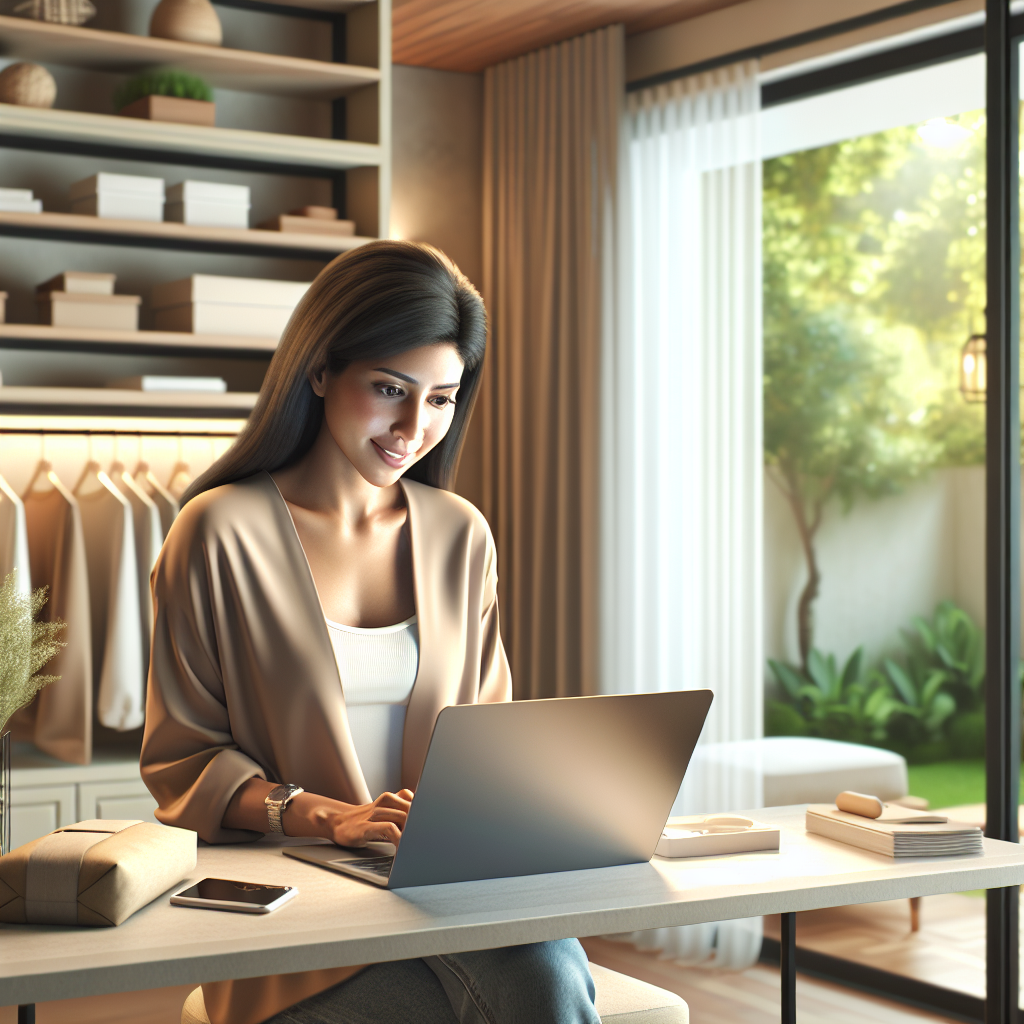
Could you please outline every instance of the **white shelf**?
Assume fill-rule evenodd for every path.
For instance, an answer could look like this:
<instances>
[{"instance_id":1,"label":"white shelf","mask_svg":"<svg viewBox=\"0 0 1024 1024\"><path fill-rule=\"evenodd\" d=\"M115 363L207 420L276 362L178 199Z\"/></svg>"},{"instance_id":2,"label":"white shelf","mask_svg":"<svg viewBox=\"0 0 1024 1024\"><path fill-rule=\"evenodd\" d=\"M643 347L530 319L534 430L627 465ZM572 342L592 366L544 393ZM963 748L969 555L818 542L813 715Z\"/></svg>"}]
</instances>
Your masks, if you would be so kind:
<instances>
[{"instance_id":1,"label":"white shelf","mask_svg":"<svg viewBox=\"0 0 1024 1024\"><path fill-rule=\"evenodd\" d=\"M153 222L107 218L85 215L53 212L21 213L0 211L0 236L7 234L35 237L118 243L162 245L179 249L244 251L251 248L255 254L301 253L305 257L327 259L372 240L367 237L278 231L219 227L200 227L173 222Z\"/></svg>"},{"instance_id":2,"label":"white shelf","mask_svg":"<svg viewBox=\"0 0 1024 1024\"><path fill-rule=\"evenodd\" d=\"M155 38L0 15L0 46L5 56L84 69L129 74L169 66L197 75L219 88L317 100L332 100L357 89L380 82L380 72L376 68L328 62Z\"/></svg>"},{"instance_id":3,"label":"white shelf","mask_svg":"<svg viewBox=\"0 0 1024 1024\"><path fill-rule=\"evenodd\" d=\"M163 152L180 156L190 155L261 164L339 171L359 167L378 166L381 162L381 148L375 144L302 136L294 136L235 129L196 126L74 111L33 108L0 103L0 135L82 145L99 145Z\"/></svg>"},{"instance_id":4,"label":"white shelf","mask_svg":"<svg viewBox=\"0 0 1024 1024\"><path fill-rule=\"evenodd\" d=\"M164 415L232 417L247 416L255 404L257 393L233 392L218 394L183 392L149 392L110 388L15 386L0 386L0 413L96 413L110 415L153 414Z\"/></svg>"},{"instance_id":5,"label":"white shelf","mask_svg":"<svg viewBox=\"0 0 1024 1024\"><path fill-rule=\"evenodd\" d=\"M0 347L15 347L4 342L28 342L32 347L92 350L103 349L161 354L172 352L195 356L210 352L229 352L240 355L252 354L269 355L275 351L279 341L273 338L160 331L133 331L56 327L45 325L6 323L0 325Z\"/></svg>"}]
</instances>

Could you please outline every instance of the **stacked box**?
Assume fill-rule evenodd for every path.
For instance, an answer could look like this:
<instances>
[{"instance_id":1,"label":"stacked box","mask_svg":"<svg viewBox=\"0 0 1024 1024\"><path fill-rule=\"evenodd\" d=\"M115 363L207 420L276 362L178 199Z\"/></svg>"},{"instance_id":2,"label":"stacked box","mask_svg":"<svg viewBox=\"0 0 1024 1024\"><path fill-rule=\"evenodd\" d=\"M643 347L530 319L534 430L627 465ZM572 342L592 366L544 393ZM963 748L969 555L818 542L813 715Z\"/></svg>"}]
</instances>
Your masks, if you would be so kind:
<instances>
[{"instance_id":1,"label":"stacked box","mask_svg":"<svg viewBox=\"0 0 1024 1024\"><path fill-rule=\"evenodd\" d=\"M337 218L337 209L330 207L306 206L274 217L259 226L264 229L276 231L351 236L355 235L355 221Z\"/></svg>"},{"instance_id":2,"label":"stacked box","mask_svg":"<svg viewBox=\"0 0 1024 1024\"><path fill-rule=\"evenodd\" d=\"M0 211L7 212L42 213L42 201L34 198L32 190L22 189L0 188Z\"/></svg>"},{"instance_id":3,"label":"stacked box","mask_svg":"<svg viewBox=\"0 0 1024 1024\"><path fill-rule=\"evenodd\" d=\"M248 186L234 185L188 180L172 186L166 192L165 220L196 226L248 228L250 204L250 190Z\"/></svg>"},{"instance_id":4,"label":"stacked box","mask_svg":"<svg viewBox=\"0 0 1024 1024\"><path fill-rule=\"evenodd\" d=\"M70 189L72 213L106 218L151 221L163 221L164 197L164 180L160 178L115 174L103 172L73 184Z\"/></svg>"},{"instance_id":5,"label":"stacked box","mask_svg":"<svg viewBox=\"0 0 1024 1024\"><path fill-rule=\"evenodd\" d=\"M152 298L156 330L279 338L296 306L309 287L309 283L202 275L193 275L188 278L153 287Z\"/></svg>"},{"instance_id":6,"label":"stacked box","mask_svg":"<svg viewBox=\"0 0 1024 1024\"><path fill-rule=\"evenodd\" d=\"M40 323L58 327L137 331L141 296L114 295L115 274L65 272L36 287Z\"/></svg>"}]
</instances>

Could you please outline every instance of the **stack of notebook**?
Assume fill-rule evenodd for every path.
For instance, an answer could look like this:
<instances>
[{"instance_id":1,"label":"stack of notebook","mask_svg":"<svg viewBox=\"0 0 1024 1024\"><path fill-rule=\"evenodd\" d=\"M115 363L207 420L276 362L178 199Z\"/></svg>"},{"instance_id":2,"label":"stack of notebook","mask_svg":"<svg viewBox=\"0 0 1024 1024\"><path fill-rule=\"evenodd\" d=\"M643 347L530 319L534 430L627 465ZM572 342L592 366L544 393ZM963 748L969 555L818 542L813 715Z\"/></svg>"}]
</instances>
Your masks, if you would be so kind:
<instances>
[{"instance_id":1,"label":"stack of notebook","mask_svg":"<svg viewBox=\"0 0 1024 1024\"><path fill-rule=\"evenodd\" d=\"M872 818L842 811L831 805L810 805L806 810L805 826L807 831L873 852L893 857L958 856L982 853L982 832L977 826L951 821L944 816L886 804L880 816Z\"/></svg>"}]
</instances>

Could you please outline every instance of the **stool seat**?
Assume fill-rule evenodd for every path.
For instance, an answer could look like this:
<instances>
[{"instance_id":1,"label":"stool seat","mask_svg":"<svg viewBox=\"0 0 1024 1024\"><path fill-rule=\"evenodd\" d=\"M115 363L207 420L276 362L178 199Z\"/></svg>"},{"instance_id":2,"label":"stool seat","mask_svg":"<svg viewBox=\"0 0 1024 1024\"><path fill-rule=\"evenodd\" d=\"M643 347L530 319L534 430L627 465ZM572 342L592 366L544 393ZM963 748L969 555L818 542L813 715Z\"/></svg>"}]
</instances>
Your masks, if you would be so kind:
<instances>
[{"instance_id":1,"label":"stool seat","mask_svg":"<svg viewBox=\"0 0 1024 1024\"><path fill-rule=\"evenodd\" d=\"M675 994L592 963L590 967L595 984L596 994L596 1008L604 1024L689 1024L688 1007L684 1000ZM206 1011L201 987L197 987L188 996L182 1009L181 1024L210 1024Z\"/></svg>"}]
</instances>

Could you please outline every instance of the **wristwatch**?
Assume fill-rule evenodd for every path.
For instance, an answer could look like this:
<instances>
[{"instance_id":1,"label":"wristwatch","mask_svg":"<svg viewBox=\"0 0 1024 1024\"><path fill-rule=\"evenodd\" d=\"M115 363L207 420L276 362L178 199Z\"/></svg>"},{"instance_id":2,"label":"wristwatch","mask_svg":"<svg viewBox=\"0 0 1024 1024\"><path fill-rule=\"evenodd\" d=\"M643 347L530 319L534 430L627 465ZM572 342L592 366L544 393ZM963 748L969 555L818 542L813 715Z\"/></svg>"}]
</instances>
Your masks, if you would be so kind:
<instances>
[{"instance_id":1,"label":"wristwatch","mask_svg":"<svg viewBox=\"0 0 1024 1024\"><path fill-rule=\"evenodd\" d=\"M265 798L265 804L267 808L268 818L271 831L283 834L282 816L288 805L295 796L303 792L303 788L293 784L283 784L275 787Z\"/></svg>"}]
</instances>

